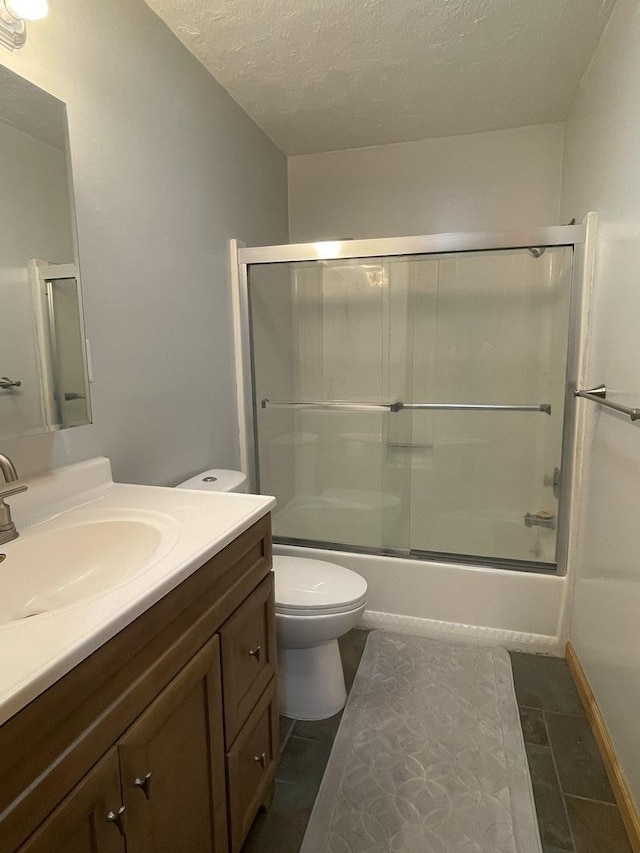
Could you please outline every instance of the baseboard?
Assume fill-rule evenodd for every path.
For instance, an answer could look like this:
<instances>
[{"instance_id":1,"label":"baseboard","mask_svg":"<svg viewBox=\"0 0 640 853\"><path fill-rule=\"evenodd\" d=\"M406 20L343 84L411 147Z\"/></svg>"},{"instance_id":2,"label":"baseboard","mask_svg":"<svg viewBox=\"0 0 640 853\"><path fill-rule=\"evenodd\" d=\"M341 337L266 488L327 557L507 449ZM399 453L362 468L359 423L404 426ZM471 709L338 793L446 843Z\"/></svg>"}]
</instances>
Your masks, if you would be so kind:
<instances>
[{"instance_id":1,"label":"baseboard","mask_svg":"<svg viewBox=\"0 0 640 853\"><path fill-rule=\"evenodd\" d=\"M615 749L587 678L572 644L567 642L565 656L587 715L604 764L634 853L640 853L640 817L616 754Z\"/></svg>"},{"instance_id":2,"label":"baseboard","mask_svg":"<svg viewBox=\"0 0 640 853\"><path fill-rule=\"evenodd\" d=\"M512 650L543 653L562 657L563 647L558 637L479 626L367 610L362 616L359 625L364 628L377 629L441 639L464 640L505 647Z\"/></svg>"}]
</instances>

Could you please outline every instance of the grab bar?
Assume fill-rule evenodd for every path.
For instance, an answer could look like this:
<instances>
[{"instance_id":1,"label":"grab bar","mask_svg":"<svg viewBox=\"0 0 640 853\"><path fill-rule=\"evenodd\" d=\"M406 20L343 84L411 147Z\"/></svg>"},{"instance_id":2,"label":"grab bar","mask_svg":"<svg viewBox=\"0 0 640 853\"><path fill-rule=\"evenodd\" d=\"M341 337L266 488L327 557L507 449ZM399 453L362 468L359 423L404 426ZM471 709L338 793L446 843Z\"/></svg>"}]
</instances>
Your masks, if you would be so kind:
<instances>
[{"instance_id":1,"label":"grab bar","mask_svg":"<svg viewBox=\"0 0 640 853\"><path fill-rule=\"evenodd\" d=\"M543 412L551 415L551 405L547 403L526 405L486 404L440 403L404 403L399 401L392 403L363 403L343 401L273 401L266 398L261 401L262 408L302 408L320 410L367 411L374 412L398 412L404 410L451 410L474 411L502 411Z\"/></svg>"},{"instance_id":2,"label":"grab bar","mask_svg":"<svg viewBox=\"0 0 640 853\"><path fill-rule=\"evenodd\" d=\"M573 396L582 398L627 415L632 422L640 419L640 408L629 407L605 399L607 391L605 384L602 384L591 389L575 390Z\"/></svg>"}]
</instances>

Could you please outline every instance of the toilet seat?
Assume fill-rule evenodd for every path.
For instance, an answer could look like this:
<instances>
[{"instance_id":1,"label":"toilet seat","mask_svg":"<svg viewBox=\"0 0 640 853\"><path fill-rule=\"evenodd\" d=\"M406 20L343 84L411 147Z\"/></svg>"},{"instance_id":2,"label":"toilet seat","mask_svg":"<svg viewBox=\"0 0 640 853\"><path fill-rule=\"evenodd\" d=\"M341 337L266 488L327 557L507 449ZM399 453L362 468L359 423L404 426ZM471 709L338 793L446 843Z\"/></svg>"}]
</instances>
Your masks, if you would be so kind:
<instances>
[{"instance_id":1,"label":"toilet seat","mask_svg":"<svg viewBox=\"0 0 640 853\"><path fill-rule=\"evenodd\" d=\"M360 575L342 566L330 562L290 556L273 556L273 565L275 576L275 593L276 613L284 615L328 615L348 612L357 609L366 603L367 591L367 583Z\"/></svg>"}]
</instances>

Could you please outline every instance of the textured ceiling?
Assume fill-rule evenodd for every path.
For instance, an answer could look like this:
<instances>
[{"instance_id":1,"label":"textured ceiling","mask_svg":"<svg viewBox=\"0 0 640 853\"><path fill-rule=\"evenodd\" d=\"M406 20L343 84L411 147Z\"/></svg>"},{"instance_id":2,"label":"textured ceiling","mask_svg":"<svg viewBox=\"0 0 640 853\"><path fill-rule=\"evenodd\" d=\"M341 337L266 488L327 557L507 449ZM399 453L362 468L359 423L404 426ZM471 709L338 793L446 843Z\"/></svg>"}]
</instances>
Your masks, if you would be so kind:
<instances>
[{"instance_id":1,"label":"textured ceiling","mask_svg":"<svg viewBox=\"0 0 640 853\"><path fill-rule=\"evenodd\" d=\"M335 150L564 120L581 76L592 55L615 0L145 0L285 153L296 154Z\"/></svg>"}]
</instances>

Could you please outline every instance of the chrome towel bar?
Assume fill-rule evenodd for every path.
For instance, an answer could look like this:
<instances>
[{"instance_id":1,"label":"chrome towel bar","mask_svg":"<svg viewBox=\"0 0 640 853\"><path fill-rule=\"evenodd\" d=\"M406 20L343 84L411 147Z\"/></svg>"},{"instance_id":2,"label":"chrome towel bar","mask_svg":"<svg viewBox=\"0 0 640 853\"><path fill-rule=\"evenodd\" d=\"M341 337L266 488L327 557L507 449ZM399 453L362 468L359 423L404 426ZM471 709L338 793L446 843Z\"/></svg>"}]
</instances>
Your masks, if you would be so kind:
<instances>
[{"instance_id":1,"label":"chrome towel bar","mask_svg":"<svg viewBox=\"0 0 640 853\"><path fill-rule=\"evenodd\" d=\"M608 408L619 412L628 416L632 422L640 419L640 408L634 408L610 401L606 399L607 388L602 384L594 388L574 391L574 396L586 399Z\"/></svg>"},{"instance_id":2,"label":"chrome towel bar","mask_svg":"<svg viewBox=\"0 0 640 853\"><path fill-rule=\"evenodd\" d=\"M541 412L551 415L551 405L547 403L518 405L496 404L435 403L404 403L399 401L392 403L379 403L339 401L272 401L266 398L261 401L262 408L300 408L320 410L362 411L373 412L397 412L405 410L500 411Z\"/></svg>"}]
</instances>

